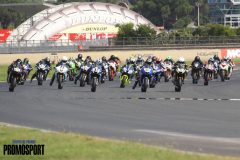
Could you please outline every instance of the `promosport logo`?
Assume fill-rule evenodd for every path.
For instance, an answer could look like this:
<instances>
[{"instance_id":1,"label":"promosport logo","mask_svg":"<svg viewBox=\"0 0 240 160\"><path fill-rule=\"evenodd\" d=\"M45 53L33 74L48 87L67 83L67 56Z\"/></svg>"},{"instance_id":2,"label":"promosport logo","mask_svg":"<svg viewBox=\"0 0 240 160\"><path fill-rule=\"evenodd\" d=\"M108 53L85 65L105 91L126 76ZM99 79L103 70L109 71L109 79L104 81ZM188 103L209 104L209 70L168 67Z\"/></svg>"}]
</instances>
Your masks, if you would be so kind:
<instances>
[{"instance_id":1,"label":"promosport logo","mask_svg":"<svg viewBox=\"0 0 240 160\"><path fill-rule=\"evenodd\" d=\"M222 58L226 56L230 57L231 58L240 58L240 48L238 49L222 49L221 52L221 56Z\"/></svg>"},{"instance_id":2,"label":"promosport logo","mask_svg":"<svg viewBox=\"0 0 240 160\"><path fill-rule=\"evenodd\" d=\"M3 155L6 156L12 155L10 156L17 155L39 155L43 156L44 154L44 149L45 145L43 144L36 144L36 141L34 140L12 140L12 144L4 144L3 147Z\"/></svg>"}]
</instances>

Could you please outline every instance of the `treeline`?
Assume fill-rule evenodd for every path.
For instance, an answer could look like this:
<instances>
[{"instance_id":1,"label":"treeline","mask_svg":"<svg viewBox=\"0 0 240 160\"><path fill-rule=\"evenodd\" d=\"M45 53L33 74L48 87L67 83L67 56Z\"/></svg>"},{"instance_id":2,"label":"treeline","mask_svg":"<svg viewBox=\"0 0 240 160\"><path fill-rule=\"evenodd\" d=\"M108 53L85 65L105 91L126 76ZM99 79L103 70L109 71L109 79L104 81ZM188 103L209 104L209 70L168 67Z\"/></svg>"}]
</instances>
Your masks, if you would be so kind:
<instances>
[{"instance_id":1,"label":"treeline","mask_svg":"<svg viewBox=\"0 0 240 160\"><path fill-rule=\"evenodd\" d=\"M5 4L10 3L42 3L42 0L1 0L1 4L7 3Z\"/></svg>"},{"instance_id":2,"label":"treeline","mask_svg":"<svg viewBox=\"0 0 240 160\"><path fill-rule=\"evenodd\" d=\"M148 26L144 25L139 25L141 26L135 27L132 23L128 23L126 24L116 25L119 29L117 38L120 40L124 38L128 38L129 39L139 37L153 38L162 37L205 37L212 36L220 37L218 36L231 37L240 36L240 28L236 29L217 24L211 24L199 27L195 29L187 28L176 30L166 31L162 31L158 33L153 29Z\"/></svg>"},{"instance_id":3,"label":"treeline","mask_svg":"<svg viewBox=\"0 0 240 160\"><path fill-rule=\"evenodd\" d=\"M4 7L0 8L0 28L6 29L7 28L11 29L15 28L19 25L26 20L26 15L24 13L18 12L17 11L10 8L2 8Z\"/></svg>"},{"instance_id":4,"label":"treeline","mask_svg":"<svg viewBox=\"0 0 240 160\"><path fill-rule=\"evenodd\" d=\"M185 28L188 24L192 22L196 24L197 22L197 11L196 2L200 3L200 21L201 25L209 23L208 14L208 10L207 0L125 0L129 5L131 9L141 14L152 22L158 26L163 26L167 29L174 29L172 28L178 29ZM6 21L7 22L1 21L3 27L13 26L15 27L19 25L19 20L15 18L15 22L10 20L17 15L26 19L28 18L21 12L8 9L0 12L0 17L4 16ZM70 2L101 2L114 3L116 4L120 2L120 0L58 0L57 2L58 4ZM1 0L1 4L8 3L41 3L43 0ZM3 8L5 7L1 7L1 9Z\"/></svg>"},{"instance_id":5,"label":"treeline","mask_svg":"<svg viewBox=\"0 0 240 160\"><path fill-rule=\"evenodd\" d=\"M209 8L207 2L207 0L127 0L124 1L129 2L129 5L131 9L141 14L148 19L153 23L158 26L163 26L168 29L175 28L177 29L186 27L188 24L192 22L196 24L197 22L197 8L196 3L200 3L200 23L203 24L207 24L209 21L208 14ZM115 4L120 2L120 0L58 0L58 3L63 3L75 1L82 2L100 2L115 3Z\"/></svg>"}]
</instances>

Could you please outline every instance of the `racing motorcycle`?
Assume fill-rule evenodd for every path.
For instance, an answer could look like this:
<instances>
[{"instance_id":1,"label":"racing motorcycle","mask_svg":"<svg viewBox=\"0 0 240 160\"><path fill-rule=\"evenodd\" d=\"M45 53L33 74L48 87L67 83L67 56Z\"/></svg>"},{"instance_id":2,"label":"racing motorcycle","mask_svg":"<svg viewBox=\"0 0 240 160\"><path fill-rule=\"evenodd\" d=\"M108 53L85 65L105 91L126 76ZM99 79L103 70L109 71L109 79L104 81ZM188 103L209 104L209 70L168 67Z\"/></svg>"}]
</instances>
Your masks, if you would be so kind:
<instances>
[{"instance_id":1,"label":"racing motorcycle","mask_svg":"<svg viewBox=\"0 0 240 160\"><path fill-rule=\"evenodd\" d=\"M85 82L87 82L89 85L89 76L91 69L91 65L90 64L86 64L81 67L81 72L79 80L80 80L80 87L84 87L85 86Z\"/></svg>"},{"instance_id":2,"label":"racing motorcycle","mask_svg":"<svg viewBox=\"0 0 240 160\"><path fill-rule=\"evenodd\" d=\"M147 65L148 66L143 66L141 69L141 90L142 92L146 92L148 87L149 87L150 82L151 83L153 75L153 70L151 66Z\"/></svg>"},{"instance_id":3,"label":"racing motorcycle","mask_svg":"<svg viewBox=\"0 0 240 160\"><path fill-rule=\"evenodd\" d=\"M220 70L219 69L219 61L215 60L214 62L214 66L216 70L215 69L214 75L214 79L218 79L218 74Z\"/></svg>"},{"instance_id":4,"label":"racing motorcycle","mask_svg":"<svg viewBox=\"0 0 240 160\"><path fill-rule=\"evenodd\" d=\"M24 85L25 82L28 77L29 74L32 69L31 65L27 64L24 64L23 67L22 78L20 84L23 85Z\"/></svg>"},{"instance_id":5,"label":"racing motorcycle","mask_svg":"<svg viewBox=\"0 0 240 160\"><path fill-rule=\"evenodd\" d=\"M136 66L135 77L135 82L132 88L133 89L135 89L137 85L138 83L140 87L141 85L141 80L140 76L141 78L140 74L141 76L141 71L142 65L138 65Z\"/></svg>"},{"instance_id":6,"label":"racing motorcycle","mask_svg":"<svg viewBox=\"0 0 240 160\"><path fill-rule=\"evenodd\" d=\"M10 92L14 92L14 89L19 82L21 81L22 75L22 71L19 67L15 65L15 66L12 67L10 72L8 81L9 83L9 90Z\"/></svg>"},{"instance_id":7,"label":"racing motorcycle","mask_svg":"<svg viewBox=\"0 0 240 160\"><path fill-rule=\"evenodd\" d=\"M38 84L38 85L42 85L43 82L46 78L46 73L48 69L49 71L49 66L45 65L47 64L41 63L36 66L37 70L37 75L36 76Z\"/></svg>"},{"instance_id":8,"label":"racing motorcycle","mask_svg":"<svg viewBox=\"0 0 240 160\"><path fill-rule=\"evenodd\" d=\"M113 81L115 76L116 76L116 71L117 65L114 61L110 61L108 62L109 68L109 81Z\"/></svg>"},{"instance_id":9,"label":"racing motorcycle","mask_svg":"<svg viewBox=\"0 0 240 160\"><path fill-rule=\"evenodd\" d=\"M174 72L175 80L174 78L175 91L177 92L181 92L181 90L185 77L186 72L185 65L186 64L178 64L176 67L175 74Z\"/></svg>"},{"instance_id":10,"label":"racing motorcycle","mask_svg":"<svg viewBox=\"0 0 240 160\"><path fill-rule=\"evenodd\" d=\"M96 87L98 86L99 82L99 81L101 78L101 74L102 72L100 67L98 66L96 66L92 68L91 71L91 90L92 92L96 92Z\"/></svg>"},{"instance_id":11,"label":"racing motorcycle","mask_svg":"<svg viewBox=\"0 0 240 160\"><path fill-rule=\"evenodd\" d=\"M104 62L102 62L102 72L101 83L105 83L105 80L108 79L108 74L109 76L108 71L108 67L109 69L108 63Z\"/></svg>"},{"instance_id":12,"label":"racing motorcycle","mask_svg":"<svg viewBox=\"0 0 240 160\"><path fill-rule=\"evenodd\" d=\"M155 65L153 68L153 75L152 80L150 84L150 88L155 88L156 85L160 79L162 69L161 71L161 69L160 65Z\"/></svg>"},{"instance_id":13,"label":"racing motorcycle","mask_svg":"<svg viewBox=\"0 0 240 160\"><path fill-rule=\"evenodd\" d=\"M172 67L173 67L171 63L169 62L165 62L163 63L164 73L164 80L165 82L169 82L170 78L171 80L172 74Z\"/></svg>"},{"instance_id":14,"label":"racing motorcycle","mask_svg":"<svg viewBox=\"0 0 240 160\"><path fill-rule=\"evenodd\" d=\"M204 77L203 75L204 81L204 85L208 85L209 81L212 80L213 75L216 70L213 63L209 63L205 65L204 68Z\"/></svg>"},{"instance_id":15,"label":"racing motorcycle","mask_svg":"<svg viewBox=\"0 0 240 160\"><path fill-rule=\"evenodd\" d=\"M202 68L199 62L197 62L197 61L193 63L192 70L192 82L193 84L197 84L200 78L200 75Z\"/></svg>"},{"instance_id":16,"label":"racing motorcycle","mask_svg":"<svg viewBox=\"0 0 240 160\"><path fill-rule=\"evenodd\" d=\"M68 70L69 81L73 81L75 77L77 74L77 68L76 63L72 60L70 60L69 63L69 72Z\"/></svg>"},{"instance_id":17,"label":"racing motorcycle","mask_svg":"<svg viewBox=\"0 0 240 160\"><path fill-rule=\"evenodd\" d=\"M130 80L132 76L133 78L134 70L134 69L132 65L126 65L122 68L122 72L120 78L121 85L120 83L120 88L125 88L126 84L130 83Z\"/></svg>"},{"instance_id":18,"label":"racing motorcycle","mask_svg":"<svg viewBox=\"0 0 240 160\"><path fill-rule=\"evenodd\" d=\"M55 72L57 79L58 85L58 89L62 89L63 87L63 83L66 78L67 74L67 72L70 70L65 66L67 65L60 65L56 67L55 68Z\"/></svg>"},{"instance_id":19,"label":"racing motorcycle","mask_svg":"<svg viewBox=\"0 0 240 160\"><path fill-rule=\"evenodd\" d=\"M229 79L229 65L226 61L222 61L219 66L219 72L221 79L222 82L224 82L224 81Z\"/></svg>"}]
</instances>

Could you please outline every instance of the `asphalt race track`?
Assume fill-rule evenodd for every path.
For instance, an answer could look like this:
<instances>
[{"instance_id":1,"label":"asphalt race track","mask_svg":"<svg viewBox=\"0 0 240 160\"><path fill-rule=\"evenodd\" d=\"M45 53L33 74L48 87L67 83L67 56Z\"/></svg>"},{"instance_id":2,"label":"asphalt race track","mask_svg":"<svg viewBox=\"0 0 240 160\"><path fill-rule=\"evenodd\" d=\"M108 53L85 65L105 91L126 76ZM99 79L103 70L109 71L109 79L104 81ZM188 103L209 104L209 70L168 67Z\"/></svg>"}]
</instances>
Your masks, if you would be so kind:
<instances>
[{"instance_id":1,"label":"asphalt race track","mask_svg":"<svg viewBox=\"0 0 240 160\"><path fill-rule=\"evenodd\" d=\"M50 88L49 82L45 82L43 86L38 86L35 80L31 85L28 81L24 86L17 86L14 93L8 92L8 85L5 83L0 83L0 122L15 124L38 128L60 131L70 131L102 137L124 140L131 140L144 143L174 148L182 150L235 156L240 156L240 71L234 71L231 81L221 82L219 80L211 81L208 86L203 86L203 79L196 85L191 84L191 79L186 80L181 93L174 92L174 87L171 82L167 83L162 82L153 89L148 89L147 93L142 93L139 88L132 90L130 85L125 88L119 88L120 83L117 79L113 82L107 82L98 86L96 93L92 93L89 86L82 88L73 84L73 82L66 82L62 90L58 90L56 83Z\"/></svg>"}]
</instances>

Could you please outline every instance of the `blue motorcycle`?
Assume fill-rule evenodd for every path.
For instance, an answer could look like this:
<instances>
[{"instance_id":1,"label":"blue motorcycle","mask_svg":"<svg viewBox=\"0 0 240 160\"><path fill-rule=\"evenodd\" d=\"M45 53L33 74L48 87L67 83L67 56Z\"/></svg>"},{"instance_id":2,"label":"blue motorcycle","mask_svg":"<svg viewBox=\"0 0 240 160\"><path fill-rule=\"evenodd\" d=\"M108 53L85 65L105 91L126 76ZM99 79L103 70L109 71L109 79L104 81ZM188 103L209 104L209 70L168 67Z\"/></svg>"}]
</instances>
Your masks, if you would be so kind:
<instances>
[{"instance_id":1,"label":"blue motorcycle","mask_svg":"<svg viewBox=\"0 0 240 160\"><path fill-rule=\"evenodd\" d=\"M146 92L147 90L147 89L152 81L153 75L153 69L150 65L146 65L142 67L140 72L141 74L141 90L142 92Z\"/></svg>"},{"instance_id":2,"label":"blue motorcycle","mask_svg":"<svg viewBox=\"0 0 240 160\"><path fill-rule=\"evenodd\" d=\"M162 73L161 70L162 72L160 65L155 65L153 68L153 75L152 80L150 84L150 88L155 88L156 84L159 82L160 78L160 77Z\"/></svg>"}]
</instances>

